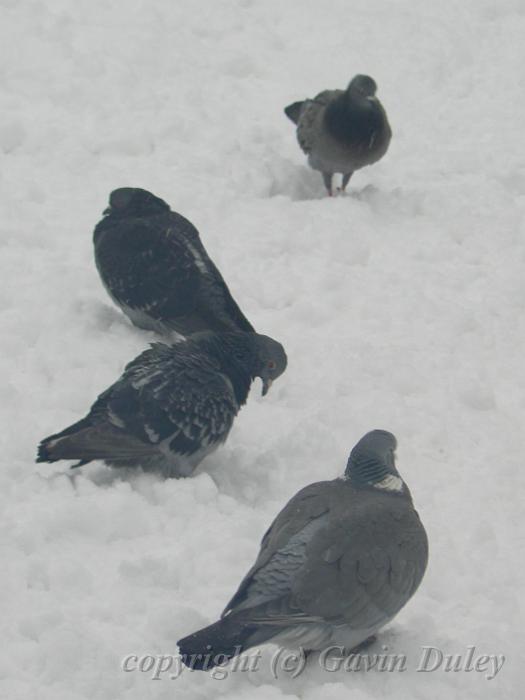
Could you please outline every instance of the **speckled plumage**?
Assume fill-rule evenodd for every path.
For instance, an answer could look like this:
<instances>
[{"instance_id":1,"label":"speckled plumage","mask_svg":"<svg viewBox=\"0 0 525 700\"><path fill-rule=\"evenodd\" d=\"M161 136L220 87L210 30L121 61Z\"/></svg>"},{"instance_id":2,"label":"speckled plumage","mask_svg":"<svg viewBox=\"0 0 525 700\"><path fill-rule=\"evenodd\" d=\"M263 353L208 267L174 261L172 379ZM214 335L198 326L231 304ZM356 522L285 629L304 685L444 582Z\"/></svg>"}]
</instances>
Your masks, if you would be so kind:
<instances>
[{"instance_id":1,"label":"speckled plumage","mask_svg":"<svg viewBox=\"0 0 525 700\"><path fill-rule=\"evenodd\" d=\"M265 393L274 378L278 377L286 368L286 356L281 345L268 337L249 333L198 333L189 340L173 345L156 343L128 364L119 380L100 395L85 418L62 431L43 440L39 447L37 461L52 462L62 459L79 459L79 466L97 458L117 467L141 466L146 470L159 471L169 477L189 476L201 460L226 440L236 415L246 400L252 380L261 376Z\"/></svg>"},{"instance_id":2,"label":"speckled plumage","mask_svg":"<svg viewBox=\"0 0 525 700\"><path fill-rule=\"evenodd\" d=\"M375 94L375 82L367 76L357 75L350 83L346 90L324 90L314 98L291 104L285 109L285 113L297 126L297 137L300 147L308 157L308 163L312 168L321 172L328 193L332 195L332 178L334 173L343 173L343 191L354 171L378 161L387 151L391 137L391 131L385 111Z\"/></svg>"},{"instance_id":3,"label":"speckled plumage","mask_svg":"<svg viewBox=\"0 0 525 700\"><path fill-rule=\"evenodd\" d=\"M204 249L197 230L187 219L170 209L164 201L139 188L121 188L110 194L110 206L94 231L94 244L96 265L103 283L110 296L136 326L164 334L175 332L185 336L202 330L254 332L253 328L238 307L220 273Z\"/></svg>"},{"instance_id":4,"label":"speckled plumage","mask_svg":"<svg viewBox=\"0 0 525 700\"><path fill-rule=\"evenodd\" d=\"M297 493L280 512L263 538L259 556L224 611L220 621L181 640L178 645L186 663L196 668L203 668L202 655L206 656L206 666L213 666L210 656L221 654L230 657L257 644L269 642L312 650L339 644L349 650L363 642L395 616L417 589L426 568L428 553L427 537L406 486L397 473L393 459L394 437L385 431L373 431L365 436L352 451L344 478L311 484ZM384 488L384 480L396 475L399 480L394 488Z\"/></svg>"}]
</instances>

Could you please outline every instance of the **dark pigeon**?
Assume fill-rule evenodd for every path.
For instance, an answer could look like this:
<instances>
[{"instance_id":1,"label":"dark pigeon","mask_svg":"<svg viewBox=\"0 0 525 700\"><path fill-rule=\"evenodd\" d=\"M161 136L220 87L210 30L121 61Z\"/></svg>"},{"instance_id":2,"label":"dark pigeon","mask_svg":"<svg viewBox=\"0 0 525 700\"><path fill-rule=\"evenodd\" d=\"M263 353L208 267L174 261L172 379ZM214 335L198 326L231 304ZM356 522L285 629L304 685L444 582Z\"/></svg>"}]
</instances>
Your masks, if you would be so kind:
<instances>
[{"instance_id":1,"label":"dark pigeon","mask_svg":"<svg viewBox=\"0 0 525 700\"><path fill-rule=\"evenodd\" d=\"M364 75L357 75L352 80L346 90L326 90L320 93L314 98L294 103L285 108L285 113L297 126L297 138L301 148L307 156L310 167L321 172L328 194L332 196L332 180L334 173L343 173L341 190L344 191L354 171L378 161L387 151L392 134L385 111L376 96L376 83L371 77Z\"/></svg>"},{"instance_id":2,"label":"dark pigeon","mask_svg":"<svg viewBox=\"0 0 525 700\"><path fill-rule=\"evenodd\" d=\"M259 376L263 383L263 396L267 393L272 381L284 372L287 362L286 354L281 344L266 336L239 332L218 334L205 331L174 345L156 343L127 365L121 378L99 396L86 417L62 431L43 440L38 449L38 462L54 462L58 460L80 460L76 467L94 460L102 460L114 467L141 467L147 471L159 471L169 477L189 476L204 458L226 440L236 415L246 401L252 380Z\"/></svg>"},{"instance_id":3,"label":"dark pigeon","mask_svg":"<svg viewBox=\"0 0 525 700\"><path fill-rule=\"evenodd\" d=\"M164 201L144 189L124 187L112 192L103 218L94 229L95 262L104 286L113 300L137 327L167 335L174 331L183 336L205 330L218 332L233 331L254 332L254 328L239 309L220 273L203 247L197 229L184 217L172 211Z\"/></svg>"},{"instance_id":4,"label":"dark pigeon","mask_svg":"<svg viewBox=\"0 0 525 700\"><path fill-rule=\"evenodd\" d=\"M183 662L192 668L206 670L256 645L274 643L287 647L317 650L334 645L343 647L348 651L373 640L374 633L388 623L410 599L419 585L426 569L428 554L427 536L413 505L409 490L396 469L394 459L395 437L386 431L376 430L364 436L352 450L343 478L311 484L297 493L278 515L262 539L259 556L224 611L219 621L178 641Z\"/></svg>"}]
</instances>

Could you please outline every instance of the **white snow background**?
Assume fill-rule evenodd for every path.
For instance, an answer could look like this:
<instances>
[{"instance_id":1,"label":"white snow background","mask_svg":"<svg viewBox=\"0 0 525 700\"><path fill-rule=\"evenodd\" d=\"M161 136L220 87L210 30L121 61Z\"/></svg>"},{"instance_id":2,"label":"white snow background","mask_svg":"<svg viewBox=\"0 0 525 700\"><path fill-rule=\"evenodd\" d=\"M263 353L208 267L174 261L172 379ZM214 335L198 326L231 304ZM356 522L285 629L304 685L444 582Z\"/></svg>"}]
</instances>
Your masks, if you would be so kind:
<instances>
[{"instance_id":1,"label":"white snow background","mask_svg":"<svg viewBox=\"0 0 525 700\"><path fill-rule=\"evenodd\" d=\"M522 642L524 445L525 211L524 87L525 6L522 0L331 0L327 2L259 0L0 0L1 326L3 331L0 502L2 560L0 677L8 700L132 700L186 698L343 700L517 697ZM255 328L284 342L290 366L263 400L257 381L224 447L207 459L196 477L177 481L138 473L128 477L97 462L70 475L67 464L35 465L38 440L84 416L95 398L155 336L135 329L108 299L95 271L91 236L112 188L135 185L151 190L196 224L206 247ZM374 650L408 654L407 672L328 673L311 663L297 679L271 677L272 646L264 648L260 670L218 680L205 673L184 673L176 680L151 681L149 673L124 673L119 666L126 654L176 654L176 639L216 619L257 554L260 538L280 508L303 485L342 474L350 448L368 430L380 427L398 436L398 466L410 488L430 539L430 567L416 596L384 631ZM358 71L374 76L394 131L391 149L380 163L353 176L347 197L326 198L319 174L309 170L282 107L326 88L344 87ZM482 673L416 673L422 645L435 645L447 653L505 654L505 666L492 681Z\"/></svg>"}]
</instances>

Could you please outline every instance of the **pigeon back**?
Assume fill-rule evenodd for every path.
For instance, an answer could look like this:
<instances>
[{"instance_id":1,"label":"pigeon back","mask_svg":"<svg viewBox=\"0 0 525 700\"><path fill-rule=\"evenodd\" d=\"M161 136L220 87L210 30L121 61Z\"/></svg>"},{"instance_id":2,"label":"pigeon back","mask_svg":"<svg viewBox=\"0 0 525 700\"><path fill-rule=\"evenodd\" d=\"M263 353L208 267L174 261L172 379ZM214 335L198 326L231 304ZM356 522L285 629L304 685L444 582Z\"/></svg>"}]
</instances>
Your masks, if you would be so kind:
<instances>
[{"instance_id":1,"label":"pigeon back","mask_svg":"<svg viewBox=\"0 0 525 700\"><path fill-rule=\"evenodd\" d=\"M147 211L133 212L128 216L125 211L112 213L111 207L108 214L94 229L95 262L102 281L110 296L136 326L168 335L174 331L185 336L202 330L255 332L253 327L243 314L231 294L219 271L207 254L200 240L197 229L184 217L168 210L160 213L156 210L149 216Z\"/></svg>"}]
</instances>

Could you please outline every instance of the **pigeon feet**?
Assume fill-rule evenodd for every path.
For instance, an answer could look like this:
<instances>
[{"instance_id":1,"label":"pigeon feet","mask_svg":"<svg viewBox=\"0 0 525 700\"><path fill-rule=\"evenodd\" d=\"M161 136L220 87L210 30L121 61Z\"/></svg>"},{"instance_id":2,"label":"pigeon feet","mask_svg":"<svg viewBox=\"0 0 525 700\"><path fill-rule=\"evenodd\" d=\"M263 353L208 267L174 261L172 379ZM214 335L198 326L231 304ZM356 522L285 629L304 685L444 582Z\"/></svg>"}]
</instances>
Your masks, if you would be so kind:
<instances>
[{"instance_id":1,"label":"pigeon feet","mask_svg":"<svg viewBox=\"0 0 525 700\"><path fill-rule=\"evenodd\" d=\"M353 172L349 172L351 173L347 173L343 174L342 180L341 191L345 191L347 186L350 179L353 174Z\"/></svg>"},{"instance_id":2,"label":"pigeon feet","mask_svg":"<svg viewBox=\"0 0 525 700\"><path fill-rule=\"evenodd\" d=\"M322 174L324 183L329 197L334 196L332 185L333 174L324 172ZM336 192L339 193L344 194L347 186L350 179L354 172L349 173L344 173L342 176L342 181L341 186L336 188Z\"/></svg>"},{"instance_id":3,"label":"pigeon feet","mask_svg":"<svg viewBox=\"0 0 525 700\"><path fill-rule=\"evenodd\" d=\"M351 173L347 173L343 174L342 178L342 182L341 186L337 188L337 191L342 194L346 193L346 188L350 179L353 174L353 172L349 172Z\"/></svg>"},{"instance_id":4,"label":"pigeon feet","mask_svg":"<svg viewBox=\"0 0 525 700\"><path fill-rule=\"evenodd\" d=\"M331 173L323 172L322 175L324 184L329 196L333 196L332 185L332 183L333 173Z\"/></svg>"}]
</instances>

